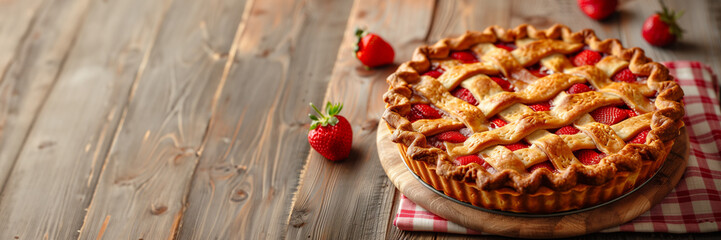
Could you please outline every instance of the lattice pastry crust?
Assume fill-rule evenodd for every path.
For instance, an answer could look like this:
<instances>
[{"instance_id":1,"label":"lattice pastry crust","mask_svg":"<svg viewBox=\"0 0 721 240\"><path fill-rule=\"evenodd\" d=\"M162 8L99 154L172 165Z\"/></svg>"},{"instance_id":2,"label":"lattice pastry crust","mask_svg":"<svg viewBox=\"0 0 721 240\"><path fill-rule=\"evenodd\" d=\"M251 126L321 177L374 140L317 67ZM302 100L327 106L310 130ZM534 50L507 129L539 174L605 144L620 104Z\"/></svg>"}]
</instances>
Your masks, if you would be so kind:
<instances>
[{"instance_id":1,"label":"lattice pastry crust","mask_svg":"<svg viewBox=\"0 0 721 240\"><path fill-rule=\"evenodd\" d=\"M680 100L684 93L664 66L646 57L643 50L636 48L625 49L617 39L599 40L591 29L573 33L567 26L557 25L542 31L526 24L507 30L493 25L482 32L468 32L459 37L443 39L431 46L422 46L416 49L411 60L403 64L386 79L391 88L384 94L386 109L383 117L393 131L392 140L402 146L405 158L429 166L442 181L462 182L479 191L501 190L515 194L536 194L542 192L580 190L579 186L603 186L619 180L620 175L641 179L649 178L637 174L652 174L656 169L642 169L646 166L657 168L665 159L683 124L684 107ZM597 123L589 113L601 107L624 104L637 114L612 125ZM585 48L606 54L596 65L577 67L570 63L568 56ZM467 139L458 143L444 142L441 148L428 144L428 137L450 130L455 130L465 128ZM411 106L418 103L432 105L443 117L410 121L407 117L411 112ZM597 164L590 165L582 164L573 154L579 149L596 149L605 155ZM464 165L454 164L453 159L468 155L479 155L492 167L488 168L475 163ZM616 82L609 78L625 68L641 78L638 82ZM479 61L472 63L464 63L449 57L450 53L460 51L472 52ZM477 102L477 106L452 95L450 91L458 87L467 88ZM569 95L565 90L577 83L588 84L597 90ZM550 130L573 125L581 132L568 135L555 135ZM495 75L505 76L515 89L508 91L489 77ZM526 69L534 65L543 67L550 75L538 78ZM549 101L551 108L546 111L533 111L527 104ZM625 143L647 128L648 133L644 144ZM542 168L531 171L529 167L549 160L555 170ZM525 141L530 147L512 150L503 146ZM505 49L493 45L500 42L516 44L516 49ZM436 77L422 74L441 67L445 72ZM498 117L509 124L495 127L490 121ZM633 186L624 186L622 190L614 190L613 195L619 195ZM506 206L501 208L516 211L533 211ZM442 189L452 196L453 187Z\"/></svg>"}]
</instances>

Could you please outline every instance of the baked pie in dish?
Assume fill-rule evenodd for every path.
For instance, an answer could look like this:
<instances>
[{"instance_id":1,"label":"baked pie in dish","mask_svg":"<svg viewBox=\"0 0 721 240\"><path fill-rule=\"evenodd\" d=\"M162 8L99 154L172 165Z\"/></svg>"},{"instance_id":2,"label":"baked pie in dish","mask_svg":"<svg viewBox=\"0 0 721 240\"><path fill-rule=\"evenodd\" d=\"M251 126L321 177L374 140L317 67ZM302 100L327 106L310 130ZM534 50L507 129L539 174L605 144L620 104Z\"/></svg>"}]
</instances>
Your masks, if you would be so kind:
<instances>
[{"instance_id":1,"label":"baked pie in dish","mask_svg":"<svg viewBox=\"0 0 721 240\"><path fill-rule=\"evenodd\" d=\"M554 213L593 206L616 198L630 191L652 176L665 160L683 124L683 92L664 65L651 61L640 48L624 48L617 39L599 40L591 29L575 32L560 24L541 31L529 25L521 25L514 29L504 29L493 25L482 32L468 32L459 37L443 39L431 46L422 46L416 49L411 60L402 64L387 79L390 88L384 95L386 107L383 117L392 132L392 139L398 146L406 164L422 180L451 197L487 209L525 213Z\"/></svg>"}]
</instances>

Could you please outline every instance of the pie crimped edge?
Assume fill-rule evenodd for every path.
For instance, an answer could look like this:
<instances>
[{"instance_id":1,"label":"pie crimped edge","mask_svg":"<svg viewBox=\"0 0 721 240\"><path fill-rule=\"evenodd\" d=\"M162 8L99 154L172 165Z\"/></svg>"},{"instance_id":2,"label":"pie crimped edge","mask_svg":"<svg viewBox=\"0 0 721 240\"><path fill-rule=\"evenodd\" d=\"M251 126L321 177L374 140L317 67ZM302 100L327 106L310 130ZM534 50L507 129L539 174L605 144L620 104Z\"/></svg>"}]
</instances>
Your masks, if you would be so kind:
<instances>
[{"instance_id":1,"label":"pie crimped edge","mask_svg":"<svg viewBox=\"0 0 721 240\"><path fill-rule=\"evenodd\" d=\"M681 120L684 114L683 105L680 101L684 93L670 75L666 67L649 59L640 48L625 49L617 39L598 40L593 31L588 29L573 33L568 27L558 24L544 30L538 30L532 26L523 24L513 29L504 29L494 25L481 32L470 31L458 37L443 39L431 46L422 46L416 49L411 60L400 65L396 71L387 78L389 89L383 96L387 106L383 116L392 132L392 140L398 144L405 161L415 174L437 189L456 199L491 209L518 212L541 213L565 211L593 205L610 200L629 191L655 173L665 159L683 124ZM628 68L637 76L647 76L646 86L657 93L650 122L650 131L646 138L646 144L627 144L619 151L608 155L595 165L588 166L572 164L558 174L541 168L528 174L508 169L492 173L477 164L455 166L446 151L427 144L425 135L414 130L410 121L404 117L410 112L413 90L411 86L421 80L420 74L429 71L431 67L431 59L446 59L452 51L467 50L480 43L512 42L526 38L557 40L570 44L582 44L595 51L601 52L628 62ZM525 66L539 62L541 58L548 56L552 50L540 48L541 54L531 55Z\"/></svg>"}]
</instances>

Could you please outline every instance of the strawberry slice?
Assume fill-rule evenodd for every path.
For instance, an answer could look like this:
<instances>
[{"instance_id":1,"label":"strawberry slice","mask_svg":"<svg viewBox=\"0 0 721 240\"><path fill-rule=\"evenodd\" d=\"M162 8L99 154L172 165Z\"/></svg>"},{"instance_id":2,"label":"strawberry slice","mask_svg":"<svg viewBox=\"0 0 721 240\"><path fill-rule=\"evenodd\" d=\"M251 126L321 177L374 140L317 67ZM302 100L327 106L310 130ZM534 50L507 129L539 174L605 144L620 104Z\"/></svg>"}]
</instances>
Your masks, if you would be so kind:
<instances>
[{"instance_id":1,"label":"strawberry slice","mask_svg":"<svg viewBox=\"0 0 721 240\"><path fill-rule=\"evenodd\" d=\"M598 52L591 50L586 49L582 51L573 57L572 58L571 60L574 65L577 66L594 65L602 59L602 55Z\"/></svg>"},{"instance_id":2,"label":"strawberry slice","mask_svg":"<svg viewBox=\"0 0 721 240\"><path fill-rule=\"evenodd\" d=\"M641 132L636 136L627 143L634 143L643 144L646 142L646 138L650 130L645 130Z\"/></svg>"},{"instance_id":3,"label":"strawberry slice","mask_svg":"<svg viewBox=\"0 0 721 240\"><path fill-rule=\"evenodd\" d=\"M608 125L612 125L622 121L627 118L628 118L628 114L626 110L613 106L605 106L595 110L590 113L594 120L601 123Z\"/></svg>"},{"instance_id":4,"label":"strawberry slice","mask_svg":"<svg viewBox=\"0 0 721 240\"><path fill-rule=\"evenodd\" d=\"M467 138L467 137L457 131L448 131L436 135L435 137L439 140L454 143L460 143L464 142Z\"/></svg>"},{"instance_id":5,"label":"strawberry slice","mask_svg":"<svg viewBox=\"0 0 721 240\"><path fill-rule=\"evenodd\" d=\"M444 73L438 70L442 70L442 68L438 68L440 69L435 69L424 73L423 75L428 76L435 78L441 77L440 76Z\"/></svg>"},{"instance_id":6,"label":"strawberry slice","mask_svg":"<svg viewBox=\"0 0 721 240\"><path fill-rule=\"evenodd\" d=\"M496 47L504 49L508 51L512 51L517 48L515 44L511 43L502 42L500 43L495 44Z\"/></svg>"},{"instance_id":7,"label":"strawberry slice","mask_svg":"<svg viewBox=\"0 0 721 240\"><path fill-rule=\"evenodd\" d=\"M528 172L532 172L538 169L544 168L550 170L548 171L556 172L558 172L557 171L549 160L544 162L533 165L527 169Z\"/></svg>"},{"instance_id":8,"label":"strawberry slice","mask_svg":"<svg viewBox=\"0 0 721 240\"><path fill-rule=\"evenodd\" d=\"M465 88L459 87L458 87L451 92L452 95L465 101L473 105L477 106L478 104L477 100L475 98L469 90Z\"/></svg>"},{"instance_id":9,"label":"strawberry slice","mask_svg":"<svg viewBox=\"0 0 721 240\"><path fill-rule=\"evenodd\" d=\"M606 154L596 151L598 150L582 149L584 150L579 150L574 152L574 154L579 161L586 165L594 165L598 163L602 158L606 156Z\"/></svg>"},{"instance_id":10,"label":"strawberry slice","mask_svg":"<svg viewBox=\"0 0 721 240\"><path fill-rule=\"evenodd\" d=\"M528 106L535 111L550 111L550 104L547 102L542 102L544 103L539 103L531 105Z\"/></svg>"},{"instance_id":11,"label":"strawberry slice","mask_svg":"<svg viewBox=\"0 0 721 240\"><path fill-rule=\"evenodd\" d=\"M568 90L565 91L569 94L575 94L591 91L593 90L587 85L579 83L575 83L577 84L573 84Z\"/></svg>"},{"instance_id":12,"label":"strawberry slice","mask_svg":"<svg viewBox=\"0 0 721 240\"><path fill-rule=\"evenodd\" d=\"M465 156L459 157L454 160L454 164L458 166L463 166L472 163L476 163L487 169L492 169L493 167L477 155L467 155L469 156Z\"/></svg>"},{"instance_id":13,"label":"strawberry slice","mask_svg":"<svg viewBox=\"0 0 721 240\"><path fill-rule=\"evenodd\" d=\"M581 131L580 130L572 126L568 125L569 126L565 126L559 129L554 133L557 135L571 135L576 134Z\"/></svg>"},{"instance_id":14,"label":"strawberry slice","mask_svg":"<svg viewBox=\"0 0 721 240\"><path fill-rule=\"evenodd\" d=\"M634 110L630 109L624 109L626 112L629 118L632 117L634 117L638 116L638 112L637 114Z\"/></svg>"},{"instance_id":15,"label":"strawberry slice","mask_svg":"<svg viewBox=\"0 0 721 240\"><path fill-rule=\"evenodd\" d=\"M408 117L408 119L412 122L421 119L434 119L441 118L442 116L438 111L429 105L427 104L416 104L411 107L411 111Z\"/></svg>"},{"instance_id":16,"label":"strawberry slice","mask_svg":"<svg viewBox=\"0 0 721 240\"><path fill-rule=\"evenodd\" d=\"M520 143L515 143L507 145L505 145L505 147L512 151L515 151L521 149L527 148L530 146L524 143L518 142Z\"/></svg>"},{"instance_id":17,"label":"strawberry slice","mask_svg":"<svg viewBox=\"0 0 721 240\"><path fill-rule=\"evenodd\" d=\"M536 64L526 69L532 74L539 78L544 77L550 75L539 65L541 64Z\"/></svg>"},{"instance_id":18,"label":"strawberry slice","mask_svg":"<svg viewBox=\"0 0 721 240\"><path fill-rule=\"evenodd\" d=\"M613 81L621 82L625 82L630 83L636 82L636 75L635 75L627 68L625 68L617 73L612 77Z\"/></svg>"},{"instance_id":19,"label":"strawberry slice","mask_svg":"<svg viewBox=\"0 0 721 240\"><path fill-rule=\"evenodd\" d=\"M491 79L499 85L503 90L508 91L513 91L513 89L511 87L511 83L506 80L502 78L498 77L491 77Z\"/></svg>"},{"instance_id":20,"label":"strawberry slice","mask_svg":"<svg viewBox=\"0 0 721 240\"><path fill-rule=\"evenodd\" d=\"M491 120L491 127L494 128L499 128L504 126L508 123L507 122L499 118L494 118L492 119Z\"/></svg>"},{"instance_id":21,"label":"strawberry slice","mask_svg":"<svg viewBox=\"0 0 721 240\"><path fill-rule=\"evenodd\" d=\"M459 60L464 63L474 63L478 62L478 60L471 52L467 51L458 51L460 52L455 52L451 53L451 58L453 58Z\"/></svg>"}]
</instances>

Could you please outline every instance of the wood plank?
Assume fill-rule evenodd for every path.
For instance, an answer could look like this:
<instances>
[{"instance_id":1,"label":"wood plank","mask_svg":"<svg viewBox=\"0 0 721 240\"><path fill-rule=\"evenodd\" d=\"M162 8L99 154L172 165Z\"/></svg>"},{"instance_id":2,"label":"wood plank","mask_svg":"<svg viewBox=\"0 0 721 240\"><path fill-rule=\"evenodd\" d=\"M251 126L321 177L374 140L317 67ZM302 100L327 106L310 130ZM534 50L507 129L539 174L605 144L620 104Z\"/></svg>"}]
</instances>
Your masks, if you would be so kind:
<instances>
[{"instance_id":1,"label":"wood plank","mask_svg":"<svg viewBox=\"0 0 721 240\"><path fill-rule=\"evenodd\" d=\"M356 40L353 34L356 26L366 26L371 31L380 34L396 49L396 63L410 58L412 51L420 44L426 42L434 1L355 1L351 12L326 94L325 100L336 102L340 101L346 104L341 114L350 121L354 131L353 148L350 158L340 162L331 162L323 158L316 151L311 151L301 175L301 182L293 204L289 222L287 238L370 239L385 235L390 218L394 189L380 167L374 140L376 127L384 109L382 94L388 89L384 79L396 68L392 66L366 71L355 58L353 51ZM334 224L330 227L329 223L344 223Z\"/></svg>"},{"instance_id":2,"label":"wood plank","mask_svg":"<svg viewBox=\"0 0 721 240\"><path fill-rule=\"evenodd\" d=\"M321 102L343 34L351 4L347 1L316 0L308 1L253 1L252 8L245 11L244 29L237 44L241 46L236 55L236 63L231 67L217 107L213 114L207 142L204 146L188 201L188 208L183 219L179 239L282 239L286 230L292 197L297 187L299 174L309 150L307 142L308 120L308 101Z\"/></svg>"},{"instance_id":3,"label":"wood plank","mask_svg":"<svg viewBox=\"0 0 721 240\"><path fill-rule=\"evenodd\" d=\"M0 37L0 65L0 72L2 76L6 75L7 70L12 63L19 57L17 53L21 44L28 37L28 33L42 9L43 4L46 0L9 0L0 2Z\"/></svg>"},{"instance_id":4,"label":"wood plank","mask_svg":"<svg viewBox=\"0 0 721 240\"><path fill-rule=\"evenodd\" d=\"M467 31L481 31L489 26L496 25L503 27L510 27L511 15L511 5L512 1L495 1L491 0L475 1L464 1L442 0L437 3L433 17L432 27L428 39L428 43L432 44L443 38L459 36Z\"/></svg>"},{"instance_id":5,"label":"wood plank","mask_svg":"<svg viewBox=\"0 0 721 240\"><path fill-rule=\"evenodd\" d=\"M602 39L619 37L618 29L620 13L614 13L609 18L602 21L597 21L590 18L583 13L579 8L576 1L568 0L560 0L526 1L514 0L511 12L510 28L524 23L533 25L540 29L546 28L558 23L568 26L572 31L580 31L584 29L593 29L598 37Z\"/></svg>"},{"instance_id":6,"label":"wood plank","mask_svg":"<svg viewBox=\"0 0 721 240\"><path fill-rule=\"evenodd\" d=\"M623 36L622 41L625 46L636 46L645 50L647 56L656 61L690 60L699 61L711 67L717 75L721 72L721 40L721 30L721 1L694 1L692 5L685 1L666 1L667 6L677 11L685 10L685 14L680 18L678 23L685 31L683 39L674 45L664 48L654 47L647 43L641 34L642 25L646 18L661 9L658 1L652 0L627 1L619 7L624 13L621 19L621 31Z\"/></svg>"},{"instance_id":7,"label":"wood plank","mask_svg":"<svg viewBox=\"0 0 721 240\"><path fill-rule=\"evenodd\" d=\"M35 61L35 59L22 60L21 58L27 58L28 34L33 27L36 20L43 10L42 7L51 4L43 4L42 0L19 0L15 1L0 1L0 190L4 184L11 169L28 130L29 124L35 116L37 107L41 101L32 101L43 96L42 91L31 91L21 83L33 84L38 83L38 79L26 79L19 84L17 80L23 77L15 76L23 66L25 61ZM34 97L25 97L29 93L40 93ZM59 12L64 11L58 8ZM44 43L39 46L46 46ZM22 107L18 106L26 104Z\"/></svg>"},{"instance_id":8,"label":"wood plank","mask_svg":"<svg viewBox=\"0 0 721 240\"><path fill-rule=\"evenodd\" d=\"M0 50L0 58L7 57L7 67L0 82L0 186L3 186L40 108L51 89L73 43L89 5L89 0L77 1L55 1L42 5L38 10L32 21L32 25L26 30L20 31L24 36L16 49L6 49ZM4 15L0 14L0 18L11 17L19 17L12 14ZM7 19L0 19L0 24L11 22ZM7 41L6 37L13 36L3 36L3 41Z\"/></svg>"},{"instance_id":9,"label":"wood plank","mask_svg":"<svg viewBox=\"0 0 721 240\"><path fill-rule=\"evenodd\" d=\"M170 239L176 236L187 205L186 198L199 157L213 107L216 103L215 94L224 88L224 69L228 61L228 51L238 46L232 46L246 2L242 0L215 0L209 1L175 0L168 10L156 40L157 44L148 55L148 64L137 71L143 72L134 84L127 107L123 112L121 122L101 174L80 235L79 239L119 239L123 238L138 239Z\"/></svg>"},{"instance_id":10,"label":"wood plank","mask_svg":"<svg viewBox=\"0 0 721 240\"><path fill-rule=\"evenodd\" d=\"M0 218L5 220L0 229L0 239L67 239L76 238L89 203L100 168L114 130L118 123L121 108L126 104L130 87L146 53L151 47L168 1L139 1L97 1L92 4L70 52L45 103L40 109L35 123L8 179L0 200ZM63 19L49 19L46 21L58 21Z\"/></svg>"}]
</instances>

